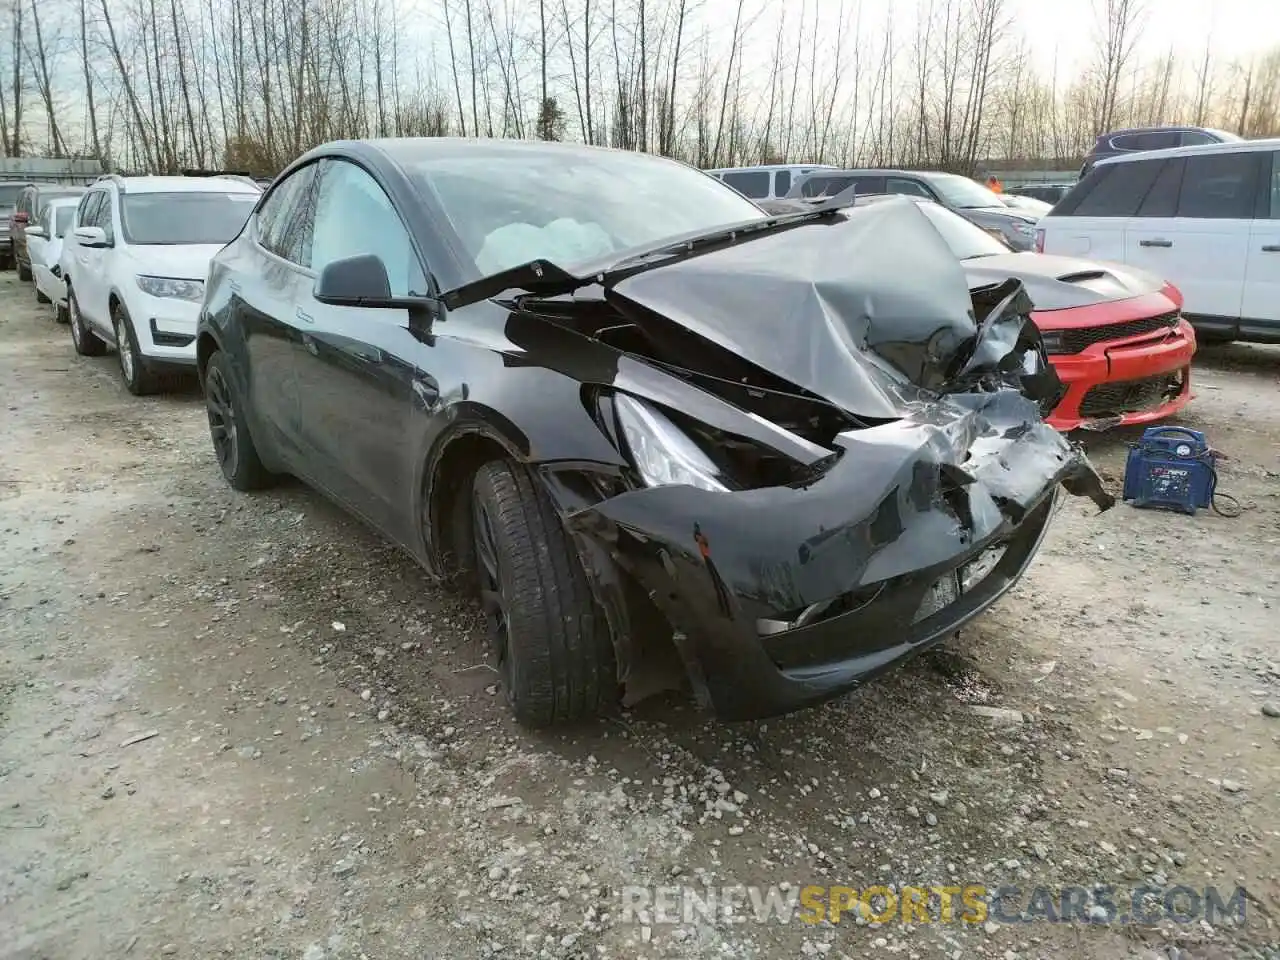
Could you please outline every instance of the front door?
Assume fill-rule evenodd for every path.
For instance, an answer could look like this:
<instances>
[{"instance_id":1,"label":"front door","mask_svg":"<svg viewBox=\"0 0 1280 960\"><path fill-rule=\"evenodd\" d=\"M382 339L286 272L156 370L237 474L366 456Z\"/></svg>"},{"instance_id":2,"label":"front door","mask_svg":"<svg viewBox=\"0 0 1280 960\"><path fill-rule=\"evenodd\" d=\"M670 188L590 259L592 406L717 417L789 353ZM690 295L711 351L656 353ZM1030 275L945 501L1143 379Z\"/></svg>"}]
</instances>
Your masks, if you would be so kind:
<instances>
[{"instance_id":1,"label":"front door","mask_svg":"<svg viewBox=\"0 0 1280 960\"><path fill-rule=\"evenodd\" d=\"M321 473L318 482L390 535L402 541L412 527L415 467L410 430L415 411L423 409L422 391L432 389L421 381L416 359L428 348L410 333L408 310L331 306L306 295L300 302L302 343L298 371L303 437L309 460ZM311 250L311 269L317 275L331 262L360 254L376 253L386 266L393 296L425 295L426 277L402 221L383 190L368 172L351 162L329 158L321 162L320 183Z\"/></svg>"},{"instance_id":2,"label":"front door","mask_svg":"<svg viewBox=\"0 0 1280 960\"><path fill-rule=\"evenodd\" d=\"M1138 215L1131 219L1126 234L1126 262L1165 278L1179 288L1184 298L1183 310L1199 329L1233 333L1241 315L1247 257L1256 201L1260 152L1203 154L1167 161ZM1154 207L1152 200L1158 196L1162 205L1171 191L1178 167L1182 167L1175 210Z\"/></svg>"},{"instance_id":3,"label":"front door","mask_svg":"<svg viewBox=\"0 0 1280 960\"><path fill-rule=\"evenodd\" d=\"M1269 154L1265 162L1269 167L1258 218L1254 220L1250 234L1241 319L1240 336L1271 342L1280 342L1280 150Z\"/></svg>"}]
</instances>

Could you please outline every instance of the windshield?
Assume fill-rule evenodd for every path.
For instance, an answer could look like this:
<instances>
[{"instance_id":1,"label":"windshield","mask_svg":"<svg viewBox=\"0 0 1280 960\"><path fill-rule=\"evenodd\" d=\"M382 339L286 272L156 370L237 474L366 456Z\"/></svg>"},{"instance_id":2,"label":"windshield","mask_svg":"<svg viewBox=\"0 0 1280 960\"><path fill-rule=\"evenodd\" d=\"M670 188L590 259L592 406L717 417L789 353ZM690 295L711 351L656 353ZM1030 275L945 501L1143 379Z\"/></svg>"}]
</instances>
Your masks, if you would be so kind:
<instances>
[{"instance_id":1,"label":"windshield","mask_svg":"<svg viewBox=\"0 0 1280 960\"><path fill-rule=\"evenodd\" d=\"M962 176L951 174L938 174L928 176L928 182L940 196L947 206L960 209L968 209L986 207L1002 207L1001 201L995 193L974 181Z\"/></svg>"},{"instance_id":2,"label":"windshield","mask_svg":"<svg viewBox=\"0 0 1280 960\"><path fill-rule=\"evenodd\" d=\"M539 258L564 266L648 250L676 237L703 233L765 216L761 209L715 178L679 163L640 153L601 150L584 153L549 149L545 151L515 151L490 154L483 158L454 156L427 158L405 164L414 181L434 193L480 274L486 276Z\"/></svg>"},{"instance_id":3,"label":"windshield","mask_svg":"<svg viewBox=\"0 0 1280 960\"><path fill-rule=\"evenodd\" d=\"M1009 253L1011 248L989 233L960 216L935 203L917 203L918 208L929 218L955 256L962 260Z\"/></svg>"},{"instance_id":4,"label":"windshield","mask_svg":"<svg viewBox=\"0 0 1280 960\"><path fill-rule=\"evenodd\" d=\"M70 226L74 218L76 207L75 205L61 205L55 207L53 212L55 217L54 230L55 237L64 237Z\"/></svg>"},{"instance_id":5,"label":"windshield","mask_svg":"<svg viewBox=\"0 0 1280 960\"><path fill-rule=\"evenodd\" d=\"M82 188L78 190L41 190L38 195L37 200L38 210L37 215L43 211L50 201L57 199L76 197L80 196L85 192Z\"/></svg>"},{"instance_id":6,"label":"windshield","mask_svg":"<svg viewBox=\"0 0 1280 960\"><path fill-rule=\"evenodd\" d=\"M183 192L124 194L121 203L123 233L129 244L225 244L234 239L244 225L258 198L259 194L203 191L181 191Z\"/></svg>"}]
</instances>

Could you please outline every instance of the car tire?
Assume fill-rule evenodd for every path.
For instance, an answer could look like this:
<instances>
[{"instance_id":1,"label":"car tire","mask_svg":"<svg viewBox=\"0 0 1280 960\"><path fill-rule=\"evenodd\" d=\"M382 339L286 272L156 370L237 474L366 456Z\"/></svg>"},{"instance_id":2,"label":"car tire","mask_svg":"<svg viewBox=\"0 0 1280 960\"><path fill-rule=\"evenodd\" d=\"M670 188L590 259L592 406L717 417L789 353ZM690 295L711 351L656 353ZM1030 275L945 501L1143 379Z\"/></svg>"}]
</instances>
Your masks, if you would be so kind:
<instances>
[{"instance_id":1,"label":"car tire","mask_svg":"<svg viewBox=\"0 0 1280 960\"><path fill-rule=\"evenodd\" d=\"M21 281L32 281L32 273L29 265L23 265L20 261L17 265L18 276Z\"/></svg>"},{"instance_id":2,"label":"car tire","mask_svg":"<svg viewBox=\"0 0 1280 960\"><path fill-rule=\"evenodd\" d=\"M474 566L504 693L519 723L529 728L542 728L600 714L617 700L618 684L612 640L606 617L595 602L580 558L551 502L532 471L523 465L500 459L480 466L473 480L471 506Z\"/></svg>"},{"instance_id":3,"label":"car tire","mask_svg":"<svg viewBox=\"0 0 1280 960\"><path fill-rule=\"evenodd\" d=\"M40 290L38 286L34 286L35 294L37 302L43 304L52 303L51 299Z\"/></svg>"},{"instance_id":4,"label":"car tire","mask_svg":"<svg viewBox=\"0 0 1280 960\"><path fill-rule=\"evenodd\" d=\"M112 312L112 320L115 333L117 354L123 382L130 393L136 396L145 396L155 393L160 387L159 377L149 367L138 347L136 335L131 321L121 304L116 304Z\"/></svg>"},{"instance_id":5,"label":"car tire","mask_svg":"<svg viewBox=\"0 0 1280 960\"><path fill-rule=\"evenodd\" d=\"M70 319L69 314L69 309L67 305L62 303L58 303L55 312L55 319L58 324L68 324Z\"/></svg>"},{"instance_id":6,"label":"car tire","mask_svg":"<svg viewBox=\"0 0 1280 960\"><path fill-rule=\"evenodd\" d=\"M94 357L105 355L107 345L91 331L85 327L74 291L69 288L68 299L69 325L74 348L78 355Z\"/></svg>"},{"instance_id":7,"label":"car tire","mask_svg":"<svg viewBox=\"0 0 1280 960\"><path fill-rule=\"evenodd\" d=\"M233 489L246 492L271 486L276 477L263 466L247 424L243 402L235 389L227 355L217 350L209 359L205 367L202 385L215 455L224 477Z\"/></svg>"}]
</instances>

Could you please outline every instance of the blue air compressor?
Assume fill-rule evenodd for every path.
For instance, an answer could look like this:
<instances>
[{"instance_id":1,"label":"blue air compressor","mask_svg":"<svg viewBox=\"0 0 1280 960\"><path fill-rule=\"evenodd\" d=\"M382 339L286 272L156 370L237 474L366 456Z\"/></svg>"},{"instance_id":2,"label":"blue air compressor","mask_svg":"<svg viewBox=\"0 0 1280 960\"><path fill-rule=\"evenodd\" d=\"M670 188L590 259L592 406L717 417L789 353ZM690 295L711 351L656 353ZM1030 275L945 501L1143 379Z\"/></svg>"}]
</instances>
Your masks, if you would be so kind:
<instances>
[{"instance_id":1,"label":"blue air compressor","mask_svg":"<svg viewBox=\"0 0 1280 960\"><path fill-rule=\"evenodd\" d=\"M1179 426L1158 426L1146 429L1138 443L1132 445L1127 458L1123 487L1123 499L1138 507L1152 507L1176 510L1193 516L1199 508L1212 508L1215 494L1217 453L1210 448L1203 433Z\"/></svg>"}]
</instances>

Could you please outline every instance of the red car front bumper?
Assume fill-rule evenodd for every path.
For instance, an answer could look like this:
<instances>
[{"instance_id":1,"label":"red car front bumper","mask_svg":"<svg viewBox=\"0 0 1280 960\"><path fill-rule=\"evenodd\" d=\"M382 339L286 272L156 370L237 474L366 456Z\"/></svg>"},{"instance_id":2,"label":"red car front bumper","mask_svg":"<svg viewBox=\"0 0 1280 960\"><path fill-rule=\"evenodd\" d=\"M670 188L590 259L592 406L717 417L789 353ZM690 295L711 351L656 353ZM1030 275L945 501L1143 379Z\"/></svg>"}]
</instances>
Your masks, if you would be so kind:
<instances>
[{"instance_id":1,"label":"red car front bumper","mask_svg":"<svg viewBox=\"0 0 1280 960\"><path fill-rule=\"evenodd\" d=\"M1196 348L1195 330L1179 315L1181 296L1171 287L1164 292L1088 306L1032 314L1042 334L1056 333L1065 342L1093 341L1076 352L1050 354L1050 361L1069 390L1047 421L1058 430L1069 431L1096 421L1142 424L1162 419L1184 408L1192 398L1190 367ZM1157 322L1159 317L1169 317L1173 321Z\"/></svg>"}]
</instances>

